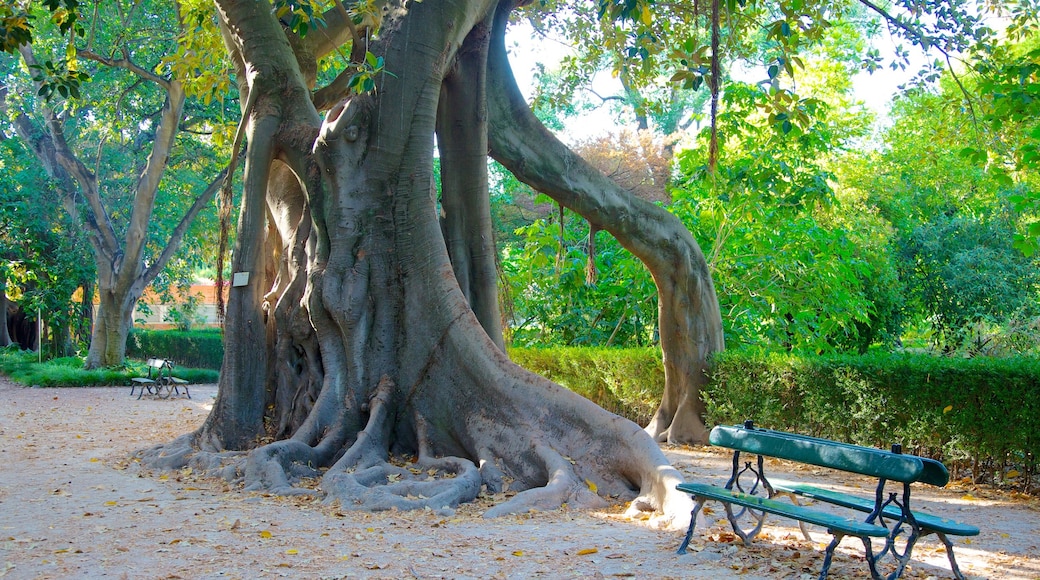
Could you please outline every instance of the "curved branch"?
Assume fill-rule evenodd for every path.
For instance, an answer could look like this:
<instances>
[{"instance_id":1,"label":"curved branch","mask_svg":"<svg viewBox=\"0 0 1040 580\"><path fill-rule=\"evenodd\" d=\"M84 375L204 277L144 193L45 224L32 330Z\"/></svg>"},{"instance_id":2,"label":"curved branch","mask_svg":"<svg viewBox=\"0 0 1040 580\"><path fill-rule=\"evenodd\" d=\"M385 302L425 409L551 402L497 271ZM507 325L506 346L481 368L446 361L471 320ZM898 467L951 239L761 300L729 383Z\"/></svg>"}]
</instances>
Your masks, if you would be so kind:
<instances>
[{"instance_id":1,"label":"curved branch","mask_svg":"<svg viewBox=\"0 0 1040 580\"><path fill-rule=\"evenodd\" d=\"M204 207L212 200L224 181L227 174L231 168L230 164L214 178L203 192L198 196L193 204L181 219L169 237L161 253L147 269L143 275L145 283L149 283L162 270L179 247L184 236L191 224Z\"/></svg>"},{"instance_id":2,"label":"curved branch","mask_svg":"<svg viewBox=\"0 0 1040 580\"><path fill-rule=\"evenodd\" d=\"M118 59L114 59L102 56L90 50L82 49L77 51L77 56L85 59L94 61L104 65L116 68L121 68L129 71L141 78L155 83L168 90L170 81L138 65L128 58Z\"/></svg>"},{"instance_id":3,"label":"curved branch","mask_svg":"<svg viewBox=\"0 0 1040 580\"><path fill-rule=\"evenodd\" d=\"M658 287L661 343L665 364L666 386L661 408L647 429L652 436L675 442L700 442L708 440L702 416L704 409L698 390L708 381L705 374L709 355L724 349L719 306L706 261L697 243L680 221L666 210L629 194L590 165L551 135L530 110L517 87L508 63L503 34L509 12L502 9L496 17L488 64L489 153L524 182L578 213L596 227L609 232L648 267Z\"/></svg>"}]
</instances>

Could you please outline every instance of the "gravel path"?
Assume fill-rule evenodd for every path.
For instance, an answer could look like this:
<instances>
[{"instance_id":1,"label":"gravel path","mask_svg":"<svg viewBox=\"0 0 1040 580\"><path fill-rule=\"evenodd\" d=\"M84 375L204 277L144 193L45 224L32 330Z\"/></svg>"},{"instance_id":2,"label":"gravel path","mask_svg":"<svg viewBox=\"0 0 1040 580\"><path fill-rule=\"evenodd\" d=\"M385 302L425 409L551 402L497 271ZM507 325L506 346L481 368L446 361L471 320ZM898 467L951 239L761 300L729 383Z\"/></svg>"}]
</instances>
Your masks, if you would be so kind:
<instances>
[{"instance_id":1,"label":"gravel path","mask_svg":"<svg viewBox=\"0 0 1040 580\"><path fill-rule=\"evenodd\" d=\"M68 578L516 578L625 577L648 578L816 578L828 535L815 529L812 543L801 539L796 527L775 519L764 529L767 537L748 549L736 542L722 521L698 528L689 555L675 555L682 533L657 529L621 516L622 506L607 512L559 511L488 520L479 516L496 498L484 498L446 518L427 512L366 514L341 511L304 498L283 498L245 493L225 483L198 477L188 471L161 474L145 472L127 458L133 450L169 440L203 422L216 391L213 385L191 386L193 399L131 399L128 388L33 389L16 386L0 376L0 577L7 579ZM1040 513L1036 499L973 487L956 481L943 490L915 489L917 507L983 528L978 538L956 540L958 561L968 577L1040 579ZM730 460L727 454L702 449L670 448L665 451L690 480L724 483ZM943 547L931 537L918 545L907 578L951 578ZM766 468L784 477L872 490L870 481L773 461ZM861 578L867 573L858 539L844 540L832 570L832 578Z\"/></svg>"}]
</instances>

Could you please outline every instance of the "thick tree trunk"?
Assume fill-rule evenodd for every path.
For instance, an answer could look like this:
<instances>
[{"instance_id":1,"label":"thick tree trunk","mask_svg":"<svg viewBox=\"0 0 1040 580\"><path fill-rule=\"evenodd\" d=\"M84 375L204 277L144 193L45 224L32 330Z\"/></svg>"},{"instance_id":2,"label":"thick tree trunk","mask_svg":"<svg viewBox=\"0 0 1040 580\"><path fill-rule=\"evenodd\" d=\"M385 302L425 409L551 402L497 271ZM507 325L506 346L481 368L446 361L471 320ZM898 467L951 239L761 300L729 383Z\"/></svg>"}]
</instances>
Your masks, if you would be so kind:
<instances>
[{"instance_id":1,"label":"thick tree trunk","mask_svg":"<svg viewBox=\"0 0 1040 580\"><path fill-rule=\"evenodd\" d=\"M121 365L125 361L126 341L133 324L132 315L135 306L140 296L140 289L135 292L133 288L109 288L101 287L99 291L99 302L90 345L85 363L86 368L97 368Z\"/></svg>"},{"instance_id":2,"label":"thick tree trunk","mask_svg":"<svg viewBox=\"0 0 1040 580\"><path fill-rule=\"evenodd\" d=\"M457 280L482 326L499 348L505 350L497 287L496 251L490 209L487 169L487 112L485 88L487 53L491 25L488 21L475 27L459 52L456 66L443 81L437 117L437 141L441 164L443 228L445 241Z\"/></svg>"},{"instance_id":3,"label":"thick tree trunk","mask_svg":"<svg viewBox=\"0 0 1040 580\"><path fill-rule=\"evenodd\" d=\"M607 495L633 500L635 510L659 510L680 526L689 511L689 498L673 489L681 479L651 438L636 425L510 362L472 309L488 290L475 271L488 265L481 238L488 206L462 207L486 193L486 169L475 153L487 142L482 129L483 61L494 0L409 2L407 11L392 10L371 49L393 74L379 77L375 94L349 97L320 119L311 102L304 77L269 4L252 0L217 0L230 51L242 70L248 144L244 200L234 264L235 272L264 272L262 246L280 261L271 280L254 279L230 294L225 361L217 403L202 429L142 454L145 464L168 468L190 465L242 480L248 488L287 494L318 492L297 486L303 476L321 476L321 493L348 509L447 509L474 498L482 488L520 492L488 512L488 516L561 506L602 506ZM446 168L468 174L450 179L449 214L444 231L431 193L435 131L450 151ZM250 450L259 434L279 437L288 437ZM473 110L463 115L441 107L442 99ZM475 120L479 131L471 134L458 125ZM277 364L265 364L263 351L277 355ZM283 408L299 404L309 407L305 414ZM273 227L261 226L266 214Z\"/></svg>"},{"instance_id":4,"label":"thick tree trunk","mask_svg":"<svg viewBox=\"0 0 1040 580\"><path fill-rule=\"evenodd\" d=\"M704 405L699 392L707 380L708 356L722 350L724 345L719 306L706 261L696 241L677 218L662 208L629 194L568 149L545 129L526 105L509 68L504 41L506 17L501 15L496 21L489 59L489 133L492 156L523 181L581 215L595 228L606 230L648 267L658 288L660 333L666 381L662 403L646 430L656 439L673 443L706 443L708 432L704 424Z\"/></svg>"}]
</instances>

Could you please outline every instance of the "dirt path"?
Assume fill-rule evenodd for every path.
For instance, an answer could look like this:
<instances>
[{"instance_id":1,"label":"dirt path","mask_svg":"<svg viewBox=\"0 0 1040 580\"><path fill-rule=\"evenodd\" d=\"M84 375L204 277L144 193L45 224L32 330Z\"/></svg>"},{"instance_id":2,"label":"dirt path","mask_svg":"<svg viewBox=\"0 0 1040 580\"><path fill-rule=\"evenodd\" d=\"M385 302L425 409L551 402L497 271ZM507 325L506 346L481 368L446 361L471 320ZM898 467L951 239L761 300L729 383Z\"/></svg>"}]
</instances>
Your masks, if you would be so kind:
<instances>
[{"instance_id":1,"label":"dirt path","mask_svg":"<svg viewBox=\"0 0 1040 580\"><path fill-rule=\"evenodd\" d=\"M509 578L626 577L649 578L814 578L820 568L822 547L829 536L819 529L812 543L801 540L796 527L766 527L768 537L749 549L737 544L721 523L698 528L689 555L675 555L682 534L654 529L612 513L560 511L488 520L479 517L493 499L464 507L448 519L429 512L366 514L346 512L299 498L289 499L243 493L223 483L200 479L187 472L150 475L125 459L132 450L167 440L193 429L205 418L216 390L214 386L192 386L193 399L151 400L129 398L129 388L26 389L0 378L0 578ZM1040 517L1036 501L989 493L957 483L942 491L920 489L914 501L929 511L978 525L983 531L978 538L956 540L961 569L972 578L1040 578ZM670 459L692 480L724 482L729 457L705 450L669 449ZM942 546L930 538L919 545L906 578L951 578ZM866 573L858 540L843 541L831 573L834 578L859 578ZM871 489L869 481L832 476L776 462L767 468L793 479L808 479Z\"/></svg>"}]
</instances>

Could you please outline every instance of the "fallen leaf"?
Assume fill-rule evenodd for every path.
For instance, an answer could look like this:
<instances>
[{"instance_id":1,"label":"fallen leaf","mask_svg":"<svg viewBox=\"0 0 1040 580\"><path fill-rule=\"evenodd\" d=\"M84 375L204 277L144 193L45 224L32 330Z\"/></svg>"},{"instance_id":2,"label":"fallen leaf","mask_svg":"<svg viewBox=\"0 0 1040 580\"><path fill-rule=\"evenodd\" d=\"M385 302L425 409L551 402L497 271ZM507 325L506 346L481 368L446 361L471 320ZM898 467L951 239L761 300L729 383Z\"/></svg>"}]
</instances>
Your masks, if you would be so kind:
<instances>
[{"instance_id":1,"label":"fallen leaf","mask_svg":"<svg viewBox=\"0 0 1040 580\"><path fill-rule=\"evenodd\" d=\"M585 482L589 489L592 493L597 493L598 489L597 485L589 479L585 479Z\"/></svg>"},{"instance_id":2,"label":"fallen leaf","mask_svg":"<svg viewBox=\"0 0 1040 580\"><path fill-rule=\"evenodd\" d=\"M298 550L294 549L287 549L285 553L290 555L294 555L298 554Z\"/></svg>"},{"instance_id":3,"label":"fallen leaf","mask_svg":"<svg viewBox=\"0 0 1040 580\"><path fill-rule=\"evenodd\" d=\"M953 406L952 405L948 405L943 409L943 413L945 414L950 412L953 410Z\"/></svg>"},{"instance_id":4,"label":"fallen leaf","mask_svg":"<svg viewBox=\"0 0 1040 580\"><path fill-rule=\"evenodd\" d=\"M1011 470L1006 473L1006 478L1011 479L1019 477L1021 475L1019 471L1015 470Z\"/></svg>"},{"instance_id":5,"label":"fallen leaf","mask_svg":"<svg viewBox=\"0 0 1040 580\"><path fill-rule=\"evenodd\" d=\"M266 539L272 538L273 534L268 530L264 530L260 532L260 537Z\"/></svg>"},{"instance_id":6,"label":"fallen leaf","mask_svg":"<svg viewBox=\"0 0 1040 580\"><path fill-rule=\"evenodd\" d=\"M517 550L512 552L512 555L515 556L519 557L524 555L524 552L520 550Z\"/></svg>"},{"instance_id":7,"label":"fallen leaf","mask_svg":"<svg viewBox=\"0 0 1040 580\"><path fill-rule=\"evenodd\" d=\"M577 552L577 555L588 555L598 553L598 549L596 548L589 548L585 549L582 549Z\"/></svg>"}]
</instances>

